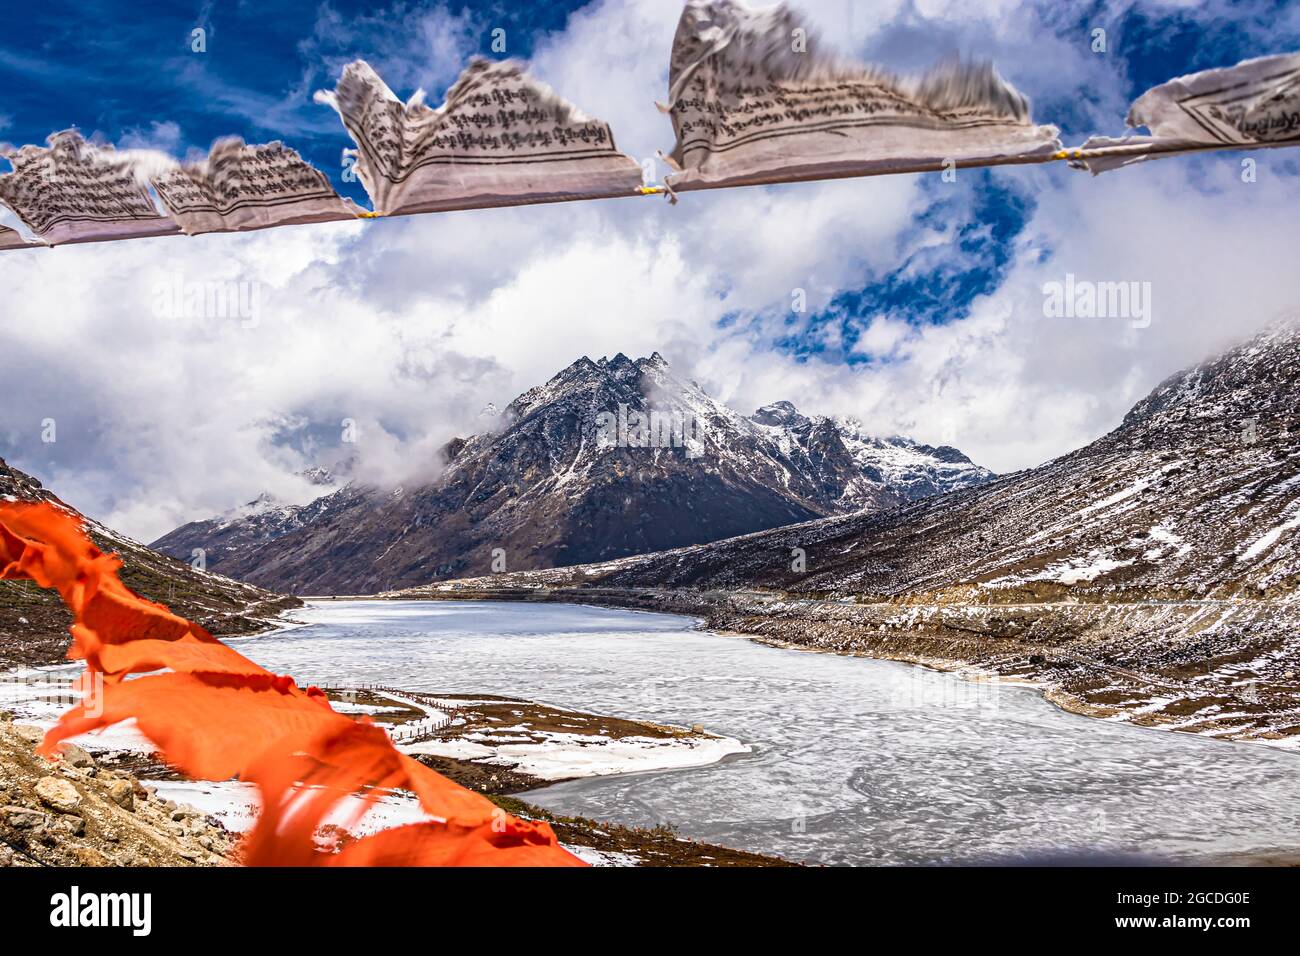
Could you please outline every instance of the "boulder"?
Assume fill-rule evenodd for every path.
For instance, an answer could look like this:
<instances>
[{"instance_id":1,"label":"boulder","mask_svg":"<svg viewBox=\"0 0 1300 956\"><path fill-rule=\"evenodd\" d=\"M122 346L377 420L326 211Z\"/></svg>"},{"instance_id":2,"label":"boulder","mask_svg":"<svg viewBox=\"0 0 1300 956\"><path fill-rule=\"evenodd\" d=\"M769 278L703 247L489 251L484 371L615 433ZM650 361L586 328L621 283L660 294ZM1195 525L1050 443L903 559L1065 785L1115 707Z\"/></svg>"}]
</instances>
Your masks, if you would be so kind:
<instances>
[{"instance_id":1,"label":"boulder","mask_svg":"<svg viewBox=\"0 0 1300 956\"><path fill-rule=\"evenodd\" d=\"M68 765L78 768L93 768L96 760L85 750L76 744L65 742L59 745L63 759Z\"/></svg>"},{"instance_id":2,"label":"boulder","mask_svg":"<svg viewBox=\"0 0 1300 956\"><path fill-rule=\"evenodd\" d=\"M54 823L54 828L60 832L75 836L83 836L85 833L85 822L83 818L79 816L71 814L65 814L57 818Z\"/></svg>"},{"instance_id":3,"label":"boulder","mask_svg":"<svg viewBox=\"0 0 1300 956\"><path fill-rule=\"evenodd\" d=\"M77 865L87 867L105 867L111 865L111 861L101 852L90 847L78 846L71 849L71 854L77 862Z\"/></svg>"},{"instance_id":4,"label":"boulder","mask_svg":"<svg viewBox=\"0 0 1300 956\"><path fill-rule=\"evenodd\" d=\"M71 813L81 804L81 795L71 783L64 779L50 776L39 779L34 789L36 796L46 805L60 812Z\"/></svg>"},{"instance_id":5,"label":"boulder","mask_svg":"<svg viewBox=\"0 0 1300 956\"><path fill-rule=\"evenodd\" d=\"M124 780L115 780L108 786L108 796L115 804L124 809L130 811L134 811L135 796L134 787L131 782Z\"/></svg>"},{"instance_id":6,"label":"boulder","mask_svg":"<svg viewBox=\"0 0 1300 956\"><path fill-rule=\"evenodd\" d=\"M44 736L44 731L40 728L32 725L24 724L13 724L14 733L22 740L33 745L40 743Z\"/></svg>"},{"instance_id":7,"label":"boulder","mask_svg":"<svg viewBox=\"0 0 1300 956\"><path fill-rule=\"evenodd\" d=\"M13 829L37 829L45 823L45 815L38 810L19 806L8 806L0 809L0 815Z\"/></svg>"}]
</instances>

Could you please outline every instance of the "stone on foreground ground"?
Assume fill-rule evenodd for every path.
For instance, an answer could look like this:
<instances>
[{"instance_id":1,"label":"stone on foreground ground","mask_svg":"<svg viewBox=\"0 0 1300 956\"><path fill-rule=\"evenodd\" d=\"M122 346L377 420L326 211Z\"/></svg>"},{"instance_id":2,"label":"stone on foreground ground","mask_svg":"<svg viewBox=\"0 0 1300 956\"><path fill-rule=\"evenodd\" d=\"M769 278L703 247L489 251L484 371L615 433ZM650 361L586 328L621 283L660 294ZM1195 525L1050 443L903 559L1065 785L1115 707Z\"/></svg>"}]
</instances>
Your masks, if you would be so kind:
<instances>
[{"instance_id":1,"label":"stone on foreground ground","mask_svg":"<svg viewBox=\"0 0 1300 956\"><path fill-rule=\"evenodd\" d=\"M48 761L33 752L42 735L38 728L12 723L8 714L0 711L0 866L147 866L226 865L235 840L232 835L196 811L154 797L146 787L126 772L98 767L93 758L80 747L65 747L63 760Z\"/></svg>"}]
</instances>

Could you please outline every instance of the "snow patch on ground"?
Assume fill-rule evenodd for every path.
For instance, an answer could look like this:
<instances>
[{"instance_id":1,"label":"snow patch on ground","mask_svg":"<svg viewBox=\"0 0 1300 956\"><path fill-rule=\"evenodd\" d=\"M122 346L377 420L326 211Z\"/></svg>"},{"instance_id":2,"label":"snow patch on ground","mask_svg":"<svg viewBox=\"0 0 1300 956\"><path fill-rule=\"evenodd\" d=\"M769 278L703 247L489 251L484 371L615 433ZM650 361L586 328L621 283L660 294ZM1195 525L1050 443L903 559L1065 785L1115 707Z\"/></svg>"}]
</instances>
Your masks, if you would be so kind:
<instances>
[{"instance_id":1,"label":"snow patch on ground","mask_svg":"<svg viewBox=\"0 0 1300 956\"><path fill-rule=\"evenodd\" d=\"M640 865L640 859L631 854L615 851L604 851L589 847L563 845L567 850L589 865L596 867L632 867Z\"/></svg>"},{"instance_id":2,"label":"snow patch on ground","mask_svg":"<svg viewBox=\"0 0 1300 956\"><path fill-rule=\"evenodd\" d=\"M752 752L750 747L733 738L705 736L662 738L631 736L616 738L594 735L541 732L542 742L504 743L490 735L470 735L462 739L424 741L401 747L408 754L428 754L512 767L519 772L548 781L655 770L679 769L709 765L731 754Z\"/></svg>"},{"instance_id":3,"label":"snow patch on ground","mask_svg":"<svg viewBox=\"0 0 1300 956\"><path fill-rule=\"evenodd\" d=\"M1080 510L1077 514L1081 516L1100 510L1106 509L1146 490L1171 469L1178 466L1178 462L1172 465L1168 465L1151 475L1141 477L1125 488Z\"/></svg>"},{"instance_id":4,"label":"snow patch on ground","mask_svg":"<svg viewBox=\"0 0 1300 956\"><path fill-rule=\"evenodd\" d=\"M252 784L235 781L220 782L164 780L146 783L162 799L189 806L217 819L229 830L242 833L252 828L261 807L260 796L257 787ZM366 811L364 801L359 796L350 796L341 801L325 819L324 825L334 825L347 830L357 836L369 835L391 827L440 819L425 812L415 797L404 793L390 793L382 796ZM359 821L354 818L365 810Z\"/></svg>"},{"instance_id":5,"label":"snow patch on ground","mask_svg":"<svg viewBox=\"0 0 1300 956\"><path fill-rule=\"evenodd\" d=\"M62 715L82 700L82 693L73 688L73 681L83 672L80 663L12 672L0 678L0 709L11 710L16 721L48 730L54 726ZM92 753L127 750L150 754L157 749L156 745L139 731L135 720L131 718L94 732L73 737L70 741Z\"/></svg>"},{"instance_id":6,"label":"snow patch on ground","mask_svg":"<svg viewBox=\"0 0 1300 956\"><path fill-rule=\"evenodd\" d=\"M1096 555L1087 558L1073 559L1063 563L1051 566L1028 580L1040 580L1055 581L1067 585L1072 585L1084 582L1090 582L1103 575L1120 568L1128 566L1134 563L1132 559L1118 560Z\"/></svg>"},{"instance_id":7,"label":"snow patch on ground","mask_svg":"<svg viewBox=\"0 0 1300 956\"><path fill-rule=\"evenodd\" d=\"M345 714L372 715L383 713L404 712L406 708L366 704L337 700L331 700L331 706L336 712Z\"/></svg>"},{"instance_id":8,"label":"snow patch on ground","mask_svg":"<svg viewBox=\"0 0 1300 956\"><path fill-rule=\"evenodd\" d=\"M1238 562L1253 560L1272 548L1280 539L1283 533L1300 527L1300 512L1289 520L1263 534L1236 558Z\"/></svg>"}]
</instances>

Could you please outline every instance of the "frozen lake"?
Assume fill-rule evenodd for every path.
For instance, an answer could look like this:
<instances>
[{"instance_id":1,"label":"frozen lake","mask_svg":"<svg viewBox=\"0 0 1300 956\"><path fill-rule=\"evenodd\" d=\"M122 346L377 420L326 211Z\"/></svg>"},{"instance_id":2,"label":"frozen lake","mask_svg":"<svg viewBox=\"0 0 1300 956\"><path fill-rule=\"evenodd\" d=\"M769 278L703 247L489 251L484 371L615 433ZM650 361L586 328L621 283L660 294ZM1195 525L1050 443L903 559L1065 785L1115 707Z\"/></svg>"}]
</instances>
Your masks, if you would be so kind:
<instances>
[{"instance_id":1,"label":"frozen lake","mask_svg":"<svg viewBox=\"0 0 1300 956\"><path fill-rule=\"evenodd\" d=\"M1228 743L1090 719L1061 712L1030 688L982 684L908 665L769 647L693 629L694 621L674 616L549 604L402 602L321 602L298 614L312 625L234 643L244 653L271 669L320 685L383 683L414 690L512 695L613 715L704 727L749 743L755 751L703 768L576 781L531 792L526 799L555 811L634 825L671 822L683 836L810 862L833 864L905 864L982 861L1080 851L1182 863L1218 853L1300 848L1300 757L1261 745Z\"/></svg>"}]
</instances>

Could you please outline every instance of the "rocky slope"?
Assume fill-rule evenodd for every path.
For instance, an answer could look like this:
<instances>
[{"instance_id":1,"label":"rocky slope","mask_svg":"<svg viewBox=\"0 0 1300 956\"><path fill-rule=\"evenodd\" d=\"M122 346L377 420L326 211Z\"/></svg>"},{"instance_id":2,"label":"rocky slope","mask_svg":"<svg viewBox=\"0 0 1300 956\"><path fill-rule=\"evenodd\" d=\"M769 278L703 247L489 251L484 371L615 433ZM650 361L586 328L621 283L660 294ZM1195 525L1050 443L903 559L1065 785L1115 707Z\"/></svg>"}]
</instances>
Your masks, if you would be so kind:
<instances>
[{"instance_id":1,"label":"rocky slope","mask_svg":"<svg viewBox=\"0 0 1300 956\"><path fill-rule=\"evenodd\" d=\"M789 402L775 402L747 418L711 398L694 383L680 380L657 353L648 358L580 359L545 383L520 395L503 411L494 431L449 443L446 468L435 482L418 487L385 491L351 484L302 508L267 508L184 526L154 543L154 547L182 558L203 547L212 570L293 593L361 593L486 572L503 562L507 570L564 566L704 542L863 508L877 510L950 490L977 486L993 477L955 449L870 436L853 420L803 416Z\"/></svg>"},{"instance_id":2,"label":"rocky slope","mask_svg":"<svg viewBox=\"0 0 1300 956\"><path fill-rule=\"evenodd\" d=\"M122 580L140 595L162 603L218 635L253 633L266 627L269 619L302 602L215 574L196 571L191 565L156 552L91 520L86 524L98 547L123 559ZM68 643L71 618L55 592L43 590L28 582L0 582L0 667L49 663L62 659ZM74 511L35 479L0 461L0 500L47 501L67 510Z\"/></svg>"},{"instance_id":3,"label":"rocky slope","mask_svg":"<svg viewBox=\"0 0 1300 956\"><path fill-rule=\"evenodd\" d=\"M492 577L422 591L447 595L516 588L590 600L596 591L613 603L666 607L707 614L714 624L782 640L905 659L977 663L1005 673L1035 675L1076 707L1184 729L1278 739L1300 734L1300 643L1296 638L1300 607L1300 326L1276 326L1243 345L1169 379L1140 401L1110 435L1043 466L885 512L824 519L705 545L561 571Z\"/></svg>"},{"instance_id":4,"label":"rocky slope","mask_svg":"<svg viewBox=\"0 0 1300 956\"><path fill-rule=\"evenodd\" d=\"M51 762L32 752L44 732L33 726L12 723L9 714L0 710L0 866L152 866L227 865L236 843L219 823L190 808L161 800L129 773L103 766L78 746L65 745L62 759Z\"/></svg>"}]
</instances>

